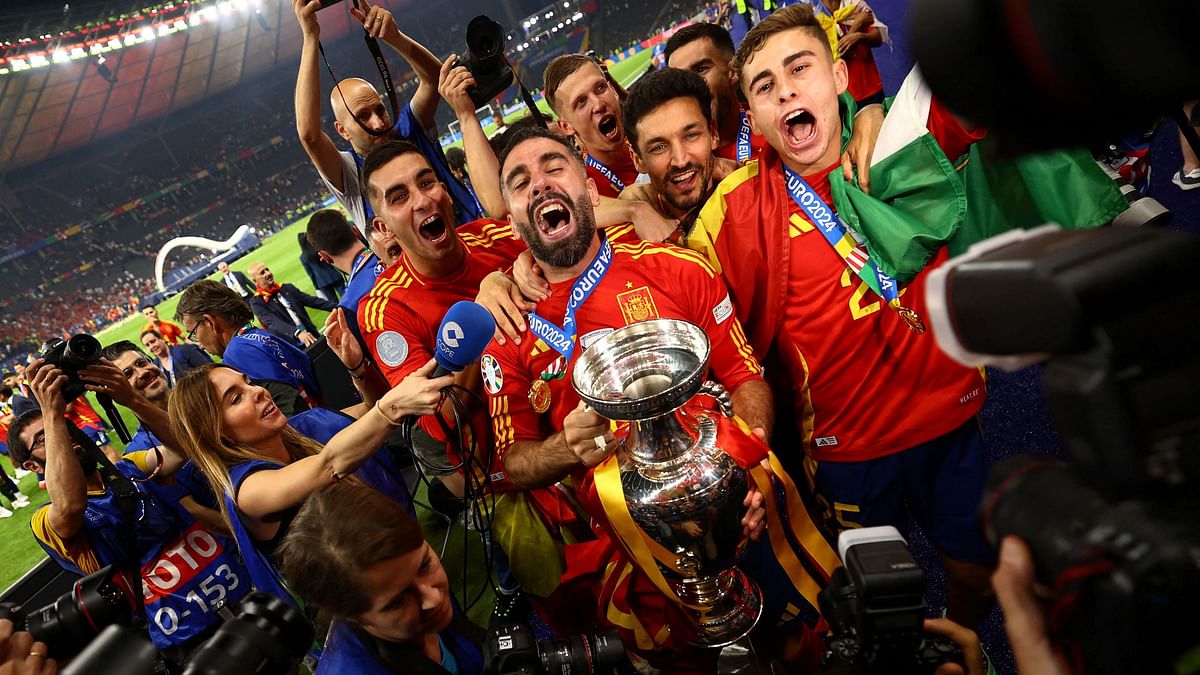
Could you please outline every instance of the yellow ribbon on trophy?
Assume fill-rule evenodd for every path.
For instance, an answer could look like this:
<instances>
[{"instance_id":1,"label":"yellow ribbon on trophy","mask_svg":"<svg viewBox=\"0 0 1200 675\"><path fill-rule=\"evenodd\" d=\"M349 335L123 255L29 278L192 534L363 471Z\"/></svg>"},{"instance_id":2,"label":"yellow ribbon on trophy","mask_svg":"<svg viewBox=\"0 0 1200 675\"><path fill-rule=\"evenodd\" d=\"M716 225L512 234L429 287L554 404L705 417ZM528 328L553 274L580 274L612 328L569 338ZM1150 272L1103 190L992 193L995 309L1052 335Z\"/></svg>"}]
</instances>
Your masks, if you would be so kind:
<instances>
[{"instance_id":1,"label":"yellow ribbon on trophy","mask_svg":"<svg viewBox=\"0 0 1200 675\"><path fill-rule=\"evenodd\" d=\"M795 487L772 452L768 451L766 465L756 464L746 469L750 479L764 497L764 505L767 515L767 533L772 550L794 587L813 607L817 607L817 595L830 574L841 565L836 553L810 518ZM619 461L614 454L595 467L593 475L597 492L606 515L621 545L631 557L633 562L666 597L679 605L699 609L682 601L670 586L659 565L677 572L676 555L648 536L633 520L624 497L620 476ZM815 580L800 559L789 541L789 531L796 542L803 547L807 555L827 578ZM759 443L742 420L735 417L736 429L755 443ZM772 482L772 475L783 485L786 501L781 505ZM781 513L786 513L787 521L782 518Z\"/></svg>"}]
</instances>

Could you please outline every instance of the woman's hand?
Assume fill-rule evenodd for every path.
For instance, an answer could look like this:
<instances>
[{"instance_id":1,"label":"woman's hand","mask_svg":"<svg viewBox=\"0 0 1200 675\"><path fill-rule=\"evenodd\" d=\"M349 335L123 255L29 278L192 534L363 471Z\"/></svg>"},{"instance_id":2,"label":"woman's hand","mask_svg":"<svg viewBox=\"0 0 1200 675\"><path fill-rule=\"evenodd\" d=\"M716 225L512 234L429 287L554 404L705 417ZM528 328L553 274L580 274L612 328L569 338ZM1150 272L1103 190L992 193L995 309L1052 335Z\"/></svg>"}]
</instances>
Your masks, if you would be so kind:
<instances>
[{"instance_id":1,"label":"woman's hand","mask_svg":"<svg viewBox=\"0 0 1200 675\"><path fill-rule=\"evenodd\" d=\"M448 374L431 380L430 377L437 365L435 360L431 358L428 362L408 376L384 395L378 402L377 407L393 425L397 425L403 416L417 416L433 414L437 411L442 398L442 389L454 384L453 374Z\"/></svg>"}]
</instances>

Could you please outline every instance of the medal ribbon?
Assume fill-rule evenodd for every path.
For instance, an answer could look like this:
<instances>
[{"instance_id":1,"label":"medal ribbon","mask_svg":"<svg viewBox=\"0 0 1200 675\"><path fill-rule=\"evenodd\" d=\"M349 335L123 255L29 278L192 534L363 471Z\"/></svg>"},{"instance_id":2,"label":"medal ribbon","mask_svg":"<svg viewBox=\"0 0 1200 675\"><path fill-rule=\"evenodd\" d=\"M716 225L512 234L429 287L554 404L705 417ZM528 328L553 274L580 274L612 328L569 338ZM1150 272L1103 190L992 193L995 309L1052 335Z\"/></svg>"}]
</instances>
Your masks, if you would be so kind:
<instances>
[{"instance_id":1,"label":"medal ribbon","mask_svg":"<svg viewBox=\"0 0 1200 675\"><path fill-rule=\"evenodd\" d=\"M611 246L604 234L600 233L601 247L588 267L576 280L572 286L561 328L535 313L531 313L528 317L529 329L569 362L574 351L577 326L575 319L575 312L592 294L606 274L611 264L613 253Z\"/></svg>"},{"instance_id":2,"label":"medal ribbon","mask_svg":"<svg viewBox=\"0 0 1200 675\"><path fill-rule=\"evenodd\" d=\"M369 260L372 253L369 249L364 249L358 253L352 265L349 277L353 278L365 265Z\"/></svg>"},{"instance_id":3,"label":"medal ribbon","mask_svg":"<svg viewBox=\"0 0 1200 675\"><path fill-rule=\"evenodd\" d=\"M882 272L864 247L836 214L806 181L784 165L787 189L792 199L804 212L848 267L858 275L864 282L892 308L903 315L913 311L902 306L899 297L899 285L896 280Z\"/></svg>"},{"instance_id":4,"label":"medal ribbon","mask_svg":"<svg viewBox=\"0 0 1200 675\"><path fill-rule=\"evenodd\" d=\"M739 164L743 164L751 158L752 151L751 140L752 132L746 111L740 113L740 123L736 143L736 160Z\"/></svg>"},{"instance_id":5,"label":"medal ribbon","mask_svg":"<svg viewBox=\"0 0 1200 675\"><path fill-rule=\"evenodd\" d=\"M588 166L596 170L602 174L618 192L624 190L626 186L609 167L595 158L594 156L587 154L585 157L585 161Z\"/></svg>"}]
</instances>

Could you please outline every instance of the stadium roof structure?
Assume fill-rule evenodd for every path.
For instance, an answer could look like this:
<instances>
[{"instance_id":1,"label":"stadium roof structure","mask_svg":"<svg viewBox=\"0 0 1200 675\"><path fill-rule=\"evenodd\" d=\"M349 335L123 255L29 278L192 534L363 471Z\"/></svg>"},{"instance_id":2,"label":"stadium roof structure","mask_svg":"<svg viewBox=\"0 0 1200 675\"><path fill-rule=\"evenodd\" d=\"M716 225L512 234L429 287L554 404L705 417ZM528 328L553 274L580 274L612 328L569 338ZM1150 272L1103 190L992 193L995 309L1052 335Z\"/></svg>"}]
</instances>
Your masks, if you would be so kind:
<instances>
[{"instance_id":1,"label":"stadium roof structure","mask_svg":"<svg viewBox=\"0 0 1200 675\"><path fill-rule=\"evenodd\" d=\"M0 8L0 174L49 158L165 116L202 99L260 76L280 63L296 64L302 40L289 0L177 0L156 4L129 0L24 0ZM343 7L321 12L322 41L340 40L358 26ZM409 0L388 0L385 4L395 11Z\"/></svg>"}]
</instances>

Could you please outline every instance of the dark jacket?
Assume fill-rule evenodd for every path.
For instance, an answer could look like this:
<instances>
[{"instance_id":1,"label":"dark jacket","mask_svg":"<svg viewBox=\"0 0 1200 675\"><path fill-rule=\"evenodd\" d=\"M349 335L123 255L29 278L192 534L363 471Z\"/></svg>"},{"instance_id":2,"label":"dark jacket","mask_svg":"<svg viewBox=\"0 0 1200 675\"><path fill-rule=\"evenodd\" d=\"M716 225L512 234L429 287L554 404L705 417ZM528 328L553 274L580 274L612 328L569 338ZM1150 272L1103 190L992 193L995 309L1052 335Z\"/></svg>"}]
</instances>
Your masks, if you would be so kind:
<instances>
[{"instance_id":1,"label":"dark jacket","mask_svg":"<svg viewBox=\"0 0 1200 675\"><path fill-rule=\"evenodd\" d=\"M301 264L313 284L314 288L321 289L335 289L345 284L345 279L341 272L329 264L317 259L311 259L301 254L300 259Z\"/></svg>"},{"instance_id":2,"label":"dark jacket","mask_svg":"<svg viewBox=\"0 0 1200 675\"><path fill-rule=\"evenodd\" d=\"M243 299L248 299L253 295L256 288L255 284L249 280L245 273L238 271L231 270L231 273L242 286L243 292L240 294ZM236 291L239 290L227 282L225 274L218 277L219 282Z\"/></svg>"},{"instance_id":3,"label":"dark jacket","mask_svg":"<svg viewBox=\"0 0 1200 675\"><path fill-rule=\"evenodd\" d=\"M336 301L321 299L303 292L290 284L282 284L280 290L272 297L270 303L266 302L262 296L254 295L249 302L251 309L265 329L302 349L303 345L297 335L303 330L319 336L319 331L307 314L305 307L331 311L337 306ZM287 309L283 303L283 298L287 301L303 324L298 326L294 323Z\"/></svg>"},{"instance_id":4,"label":"dark jacket","mask_svg":"<svg viewBox=\"0 0 1200 675\"><path fill-rule=\"evenodd\" d=\"M171 373L164 372L172 386L190 369L212 362L212 358L202 349L195 344L185 344L169 347L171 362ZM163 366L156 357L154 361L162 370Z\"/></svg>"}]
</instances>

